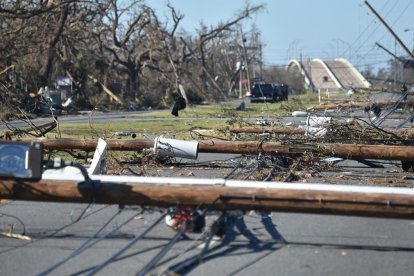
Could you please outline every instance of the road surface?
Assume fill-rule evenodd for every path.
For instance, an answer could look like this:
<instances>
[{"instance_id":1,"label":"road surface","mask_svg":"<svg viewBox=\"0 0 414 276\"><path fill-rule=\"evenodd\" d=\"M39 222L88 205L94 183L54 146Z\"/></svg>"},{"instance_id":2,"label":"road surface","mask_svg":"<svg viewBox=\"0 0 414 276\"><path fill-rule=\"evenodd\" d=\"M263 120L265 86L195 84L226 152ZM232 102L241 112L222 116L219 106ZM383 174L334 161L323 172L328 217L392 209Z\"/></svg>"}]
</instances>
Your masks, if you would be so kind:
<instances>
[{"instance_id":1,"label":"road surface","mask_svg":"<svg viewBox=\"0 0 414 276\"><path fill-rule=\"evenodd\" d=\"M240 217L234 217L234 227L228 231L228 240L214 240L201 262L197 261L176 272L191 275L411 275L414 270L414 222L407 220L384 219L277 213L272 213L267 223L263 224L260 214L253 212L244 214L245 230ZM110 222L111 217L118 212L118 206L46 203L37 203L21 201L1 205L1 232L7 232L13 224L13 232L20 233L23 229L21 223L9 215L15 216L24 224L27 236L33 238L32 242L4 237L0 237L0 275L35 275L45 270L66 257L95 234L105 223L109 222L104 231L96 236L95 241L122 224L131 217L135 217L132 221L52 271L51 275L87 275L126 245L162 214L158 212L140 214L136 208L127 207ZM153 230L100 270L98 275L133 275L140 271L154 256L164 248L176 233L161 221ZM189 239L178 241L159 263L151 271L152 275L160 275L199 254L202 250L202 242L198 239L200 234L188 234ZM207 225L211 224L217 216L213 213L207 217ZM85 209L87 211L79 222L75 221ZM279 239L278 233L287 241L283 243L274 239ZM70 225L58 232L53 232L66 225ZM266 230L268 224L272 225Z\"/></svg>"}]
</instances>

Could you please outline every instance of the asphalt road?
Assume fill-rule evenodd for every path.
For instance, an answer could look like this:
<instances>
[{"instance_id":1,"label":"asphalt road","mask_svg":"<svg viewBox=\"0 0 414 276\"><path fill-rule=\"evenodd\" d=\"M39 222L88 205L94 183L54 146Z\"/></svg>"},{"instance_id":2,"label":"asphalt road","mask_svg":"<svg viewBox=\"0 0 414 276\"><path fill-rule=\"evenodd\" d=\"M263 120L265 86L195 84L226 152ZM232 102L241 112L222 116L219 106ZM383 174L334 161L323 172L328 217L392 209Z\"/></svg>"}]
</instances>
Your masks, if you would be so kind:
<instances>
[{"instance_id":1,"label":"asphalt road","mask_svg":"<svg viewBox=\"0 0 414 276\"><path fill-rule=\"evenodd\" d=\"M180 265L201 253L199 234L188 234L189 239L179 240L151 271L150 275L160 275L166 271L177 269L177 272L190 275L412 275L414 268L413 258L414 254L414 222L406 220L364 218L321 215L305 215L281 213L272 213L270 219L264 224L259 214L252 212L240 217L233 217L234 228L229 226L227 240L214 240L206 254L196 262L189 262L187 267L178 269ZM13 224L13 232L21 233L23 228L20 222L6 214L18 217L26 229L26 235L32 238L32 242L4 237L0 238L0 275L35 275L45 270L66 257L95 234L105 223L109 223L104 231L95 236L95 241L115 229L111 234L51 272L51 275L87 275L126 245L162 215L158 211L138 215L138 210L127 208L110 221L111 217L119 211L117 206L92 205L76 204L38 203L20 201L1 205L1 232L7 232ZM176 233L162 221L155 228L108 264L98 271L96 275L135 275L159 252L166 246ZM207 217L207 225L211 224L217 216L212 214ZM133 220L117 231L116 228L135 215ZM79 222L75 221L85 209L87 211ZM279 243L278 233L285 239L287 243ZM58 232L64 225L70 225ZM243 219L247 228L243 228Z\"/></svg>"}]
</instances>

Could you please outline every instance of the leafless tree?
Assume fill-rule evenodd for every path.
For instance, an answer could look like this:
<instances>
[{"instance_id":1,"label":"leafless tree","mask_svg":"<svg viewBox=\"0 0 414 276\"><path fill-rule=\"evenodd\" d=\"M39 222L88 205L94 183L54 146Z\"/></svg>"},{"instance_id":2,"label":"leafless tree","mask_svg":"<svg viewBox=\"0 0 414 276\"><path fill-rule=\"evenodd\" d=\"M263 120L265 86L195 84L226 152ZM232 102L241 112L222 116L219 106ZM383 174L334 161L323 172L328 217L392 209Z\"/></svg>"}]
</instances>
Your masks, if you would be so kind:
<instances>
[{"instance_id":1,"label":"leafless tree","mask_svg":"<svg viewBox=\"0 0 414 276\"><path fill-rule=\"evenodd\" d=\"M263 6L252 6L248 5L231 19L211 27L202 26L195 35L185 31L178 31L183 16L171 5L167 3L170 13L169 20L162 22L153 9L143 0L24 0L16 1L0 0L0 33L3 37L0 41L0 69L13 65L21 70L32 85L31 92L43 86L52 86L57 76L66 75L70 77L75 85L75 90L85 99L99 92L100 87L88 81L88 76L92 76L106 87L112 89L121 99L140 104L149 97L155 102L164 96L166 92L175 90L181 84L189 90L193 90L209 99L219 99L234 81L235 65L241 54L238 24L263 8Z\"/></svg>"},{"instance_id":2,"label":"leafless tree","mask_svg":"<svg viewBox=\"0 0 414 276\"><path fill-rule=\"evenodd\" d=\"M217 42L233 35L238 32L238 24L252 15L262 10L265 6L261 5L252 5L247 4L246 7L236 14L234 18L225 22L221 22L216 26L208 27L203 24L201 24L197 37L192 38L191 41L183 40L187 47L187 51L192 54L192 66L201 68L192 72L198 72L198 76L191 75L192 78L197 78L197 82L200 83L203 90L209 90L211 97L209 98L218 100L225 97L224 92L225 88L217 83L215 79L217 75L214 72L214 67L216 63L210 61L214 60L214 54L222 53L228 56L229 52L234 51L235 46L234 43L228 43L229 50L224 49L216 51L218 45L224 45Z\"/></svg>"},{"instance_id":3,"label":"leafless tree","mask_svg":"<svg viewBox=\"0 0 414 276\"><path fill-rule=\"evenodd\" d=\"M180 21L181 17L174 14L174 25L170 33L162 26L154 12L144 1L138 0L130 1L125 5L125 1L121 5L121 1L113 0L110 3L109 9L102 11L100 19L96 24L95 30L93 34L99 46L101 56L106 58L111 70L116 70L127 75L126 84L124 88L124 97L133 101L139 101L140 97L140 93L141 77L149 71L163 72L162 64L168 62L166 54L166 45L170 37L173 37L174 32Z\"/></svg>"}]
</instances>

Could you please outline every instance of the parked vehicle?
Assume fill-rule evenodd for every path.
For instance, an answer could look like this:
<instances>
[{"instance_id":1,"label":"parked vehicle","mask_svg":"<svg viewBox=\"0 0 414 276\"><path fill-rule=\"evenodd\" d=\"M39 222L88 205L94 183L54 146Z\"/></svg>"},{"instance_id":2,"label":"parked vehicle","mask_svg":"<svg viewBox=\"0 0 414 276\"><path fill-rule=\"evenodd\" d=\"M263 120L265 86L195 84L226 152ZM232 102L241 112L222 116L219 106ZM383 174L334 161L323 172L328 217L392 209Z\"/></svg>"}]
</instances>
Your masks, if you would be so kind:
<instances>
[{"instance_id":1,"label":"parked vehicle","mask_svg":"<svg viewBox=\"0 0 414 276\"><path fill-rule=\"evenodd\" d=\"M259 83L254 83L251 92L250 98L252 103L263 102L276 102L281 101L288 100L288 86L284 84L283 85L279 85L270 83L258 82Z\"/></svg>"}]
</instances>

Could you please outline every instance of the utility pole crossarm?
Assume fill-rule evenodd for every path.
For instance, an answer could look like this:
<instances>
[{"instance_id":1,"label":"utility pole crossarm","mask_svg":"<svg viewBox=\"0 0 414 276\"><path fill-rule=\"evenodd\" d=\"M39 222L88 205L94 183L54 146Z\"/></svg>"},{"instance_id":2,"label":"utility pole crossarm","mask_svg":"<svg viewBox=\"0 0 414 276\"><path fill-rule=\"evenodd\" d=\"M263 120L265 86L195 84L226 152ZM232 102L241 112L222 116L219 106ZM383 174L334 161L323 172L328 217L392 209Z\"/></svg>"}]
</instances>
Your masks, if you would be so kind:
<instances>
[{"instance_id":1,"label":"utility pole crossarm","mask_svg":"<svg viewBox=\"0 0 414 276\"><path fill-rule=\"evenodd\" d=\"M402 58L397 56L380 44L378 43L376 43L376 47L377 46L382 49L390 55L404 64L407 63L405 62L407 61Z\"/></svg>"}]
</instances>

